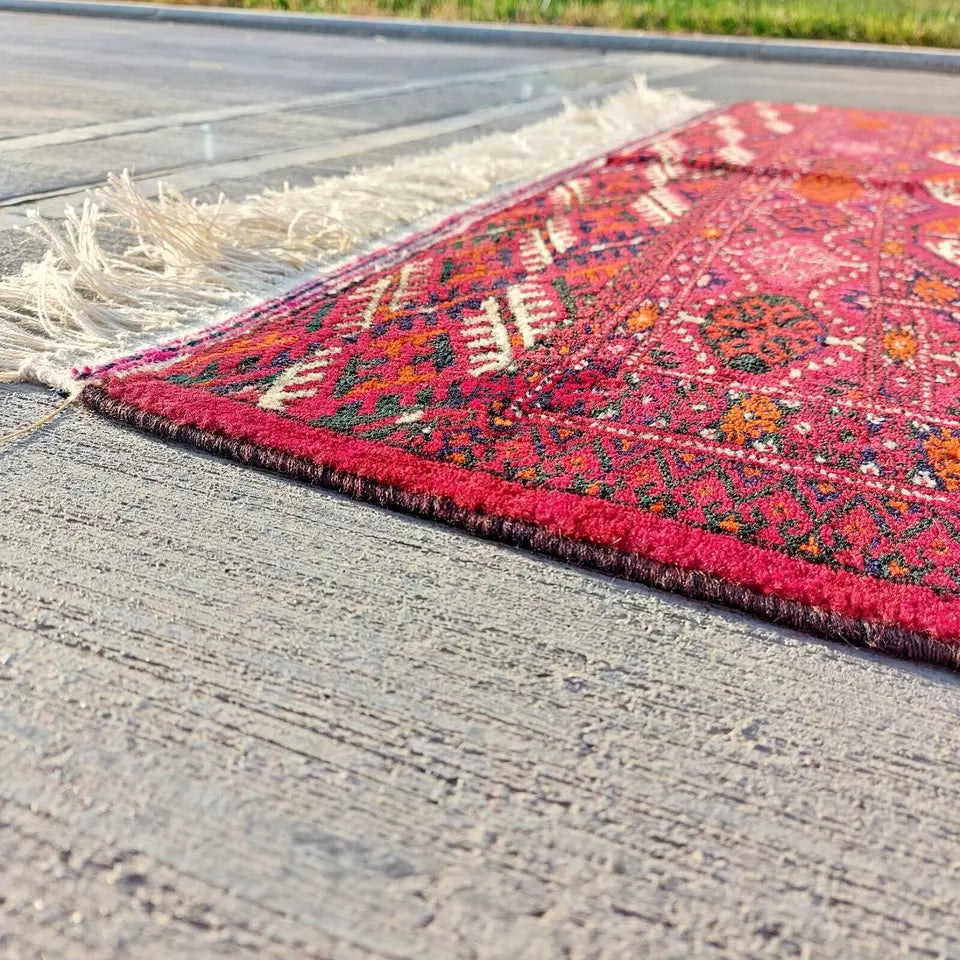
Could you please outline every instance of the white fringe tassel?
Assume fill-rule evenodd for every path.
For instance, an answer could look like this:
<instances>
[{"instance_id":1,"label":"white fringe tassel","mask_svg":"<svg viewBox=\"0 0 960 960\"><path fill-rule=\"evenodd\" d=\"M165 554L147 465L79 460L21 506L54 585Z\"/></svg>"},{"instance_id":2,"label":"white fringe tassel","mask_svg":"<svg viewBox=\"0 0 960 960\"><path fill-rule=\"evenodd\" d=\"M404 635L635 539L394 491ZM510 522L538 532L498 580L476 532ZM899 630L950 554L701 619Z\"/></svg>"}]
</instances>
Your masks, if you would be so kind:
<instances>
[{"instance_id":1,"label":"white fringe tassel","mask_svg":"<svg viewBox=\"0 0 960 960\"><path fill-rule=\"evenodd\" d=\"M710 105L675 91L651 92L641 78L634 87L590 108L568 107L564 113L510 133L497 133L300 188L286 187L238 202L199 203L162 184L155 200L142 195L127 172L113 177L77 210L69 207L62 222L51 223L33 214L30 224L50 246L42 261L25 265L19 274L0 279L0 382L39 382L70 391L72 368L101 363L145 346L212 324L277 293L308 273L314 275L346 256L404 229L419 228L458 207L518 182L529 181L696 114ZM99 239L107 230L115 237L118 230L130 236L133 244L119 254L107 251Z\"/></svg>"}]
</instances>

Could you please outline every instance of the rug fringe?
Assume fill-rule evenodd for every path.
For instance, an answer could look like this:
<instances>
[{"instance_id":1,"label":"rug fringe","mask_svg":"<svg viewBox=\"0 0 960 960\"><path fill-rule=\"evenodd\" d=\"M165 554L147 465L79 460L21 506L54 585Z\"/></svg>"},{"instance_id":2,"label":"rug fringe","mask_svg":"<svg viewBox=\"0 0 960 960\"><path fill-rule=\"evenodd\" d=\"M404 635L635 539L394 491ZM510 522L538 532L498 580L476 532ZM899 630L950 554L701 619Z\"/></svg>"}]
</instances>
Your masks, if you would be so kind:
<instances>
[{"instance_id":1,"label":"rug fringe","mask_svg":"<svg viewBox=\"0 0 960 960\"><path fill-rule=\"evenodd\" d=\"M403 228L418 226L513 183L533 180L602 151L676 123L711 106L676 91L651 91L640 77L634 86L593 107L567 107L565 112L511 133L497 133L298 188L269 190L240 202L200 203L161 183L155 200L142 195L129 173L113 176L78 209L68 208L63 221L54 223L32 214L29 225L49 246L45 257L0 280L0 382L37 382L69 390L72 368L100 363L150 343L210 325L264 299L308 272L316 273L348 255ZM129 245L116 253L118 233Z\"/></svg>"}]
</instances>

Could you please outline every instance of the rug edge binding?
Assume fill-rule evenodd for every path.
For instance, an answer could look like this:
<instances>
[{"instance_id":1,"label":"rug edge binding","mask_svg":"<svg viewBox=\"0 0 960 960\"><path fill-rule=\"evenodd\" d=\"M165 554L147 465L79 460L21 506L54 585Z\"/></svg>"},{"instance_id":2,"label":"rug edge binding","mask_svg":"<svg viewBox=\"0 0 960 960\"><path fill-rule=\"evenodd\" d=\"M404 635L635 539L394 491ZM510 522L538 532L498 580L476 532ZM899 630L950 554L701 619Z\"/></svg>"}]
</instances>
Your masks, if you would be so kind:
<instances>
[{"instance_id":1,"label":"rug edge binding","mask_svg":"<svg viewBox=\"0 0 960 960\"><path fill-rule=\"evenodd\" d=\"M250 466L333 491L394 511L413 515L558 560L699 601L717 604L759 617L768 622L860 648L943 667L960 669L960 646L900 627L854 618L765 593L707 574L555 534L535 524L470 511L443 497L411 493L391 485L347 471L322 466L305 457L289 454L183 424L110 396L105 389L93 382L82 389L78 398L85 407L171 442L182 444Z\"/></svg>"}]
</instances>

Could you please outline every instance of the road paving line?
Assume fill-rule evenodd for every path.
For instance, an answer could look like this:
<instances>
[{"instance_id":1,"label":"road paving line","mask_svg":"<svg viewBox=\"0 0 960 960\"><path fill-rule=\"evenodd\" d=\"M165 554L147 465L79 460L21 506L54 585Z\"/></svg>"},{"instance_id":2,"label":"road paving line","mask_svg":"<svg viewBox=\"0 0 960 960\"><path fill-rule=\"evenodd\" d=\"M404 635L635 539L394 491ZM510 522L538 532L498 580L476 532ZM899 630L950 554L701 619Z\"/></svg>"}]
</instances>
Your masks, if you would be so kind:
<instances>
[{"instance_id":1,"label":"road paving line","mask_svg":"<svg viewBox=\"0 0 960 960\"><path fill-rule=\"evenodd\" d=\"M49 132L0 139L0 153L99 140L122 135L153 132L174 127L198 125L235 119L302 111L316 108L365 102L385 97L472 84L489 84L513 78L620 62L621 58L592 57L569 62L478 72L455 76L377 85L356 90L339 91L280 101L242 104L213 110L191 111L86 125Z\"/></svg>"},{"instance_id":2,"label":"road paving line","mask_svg":"<svg viewBox=\"0 0 960 960\"><path fill-rule=\"evenodd\" d=\"M160 170L135 178L145 196L156 196L159 181L182 190L198 189L222 181L243 179L291 167L302 166L359 155L473 129L488 123L510 119L556 106L572 92L562 91L524 101L484 108L439 119L366 132L328 143L253 156L243 159ZM0 227L18 227L25 223L25 215L10 212L9 208L30 206L46 217L62 217L64 207L81 203L90 190L102 185L102 181L65 186L60 189L21 195L0 201L0 210L8 207L8 213L0 212ZM585 86L576 93L592 98L604 96L624 88L624 78L613 82Z\"/></svg>"}]
</instances>

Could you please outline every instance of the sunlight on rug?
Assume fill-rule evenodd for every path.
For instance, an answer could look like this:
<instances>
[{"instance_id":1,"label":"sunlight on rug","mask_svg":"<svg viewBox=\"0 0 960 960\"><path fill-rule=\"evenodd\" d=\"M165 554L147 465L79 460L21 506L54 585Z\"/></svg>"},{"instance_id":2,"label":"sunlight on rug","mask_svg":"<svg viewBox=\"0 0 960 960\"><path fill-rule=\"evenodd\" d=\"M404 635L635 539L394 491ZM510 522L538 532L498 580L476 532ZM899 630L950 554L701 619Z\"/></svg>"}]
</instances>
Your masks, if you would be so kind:
<instances>
[{"instance_id":1,"label":"sunlight on rug","mask_svg":"<svg viewBox=\"0 0 960 960\"><path fill-rule=\"evenodd\" d=\"M632 579L727 604L836 639L950 665L960 665L960 126L956 119L754 102L714 111L463 210L371 253L362 254L201 333L73 372L88 406L127 423L249 463ZM236 251L213 272L242 278L247 267ZM62 362L62 354L26 364L34 373ZM286 248L283 261L299 269L307 262ZM137 309L116 297L116 311Z\"/></svg>"}]
</instances>

